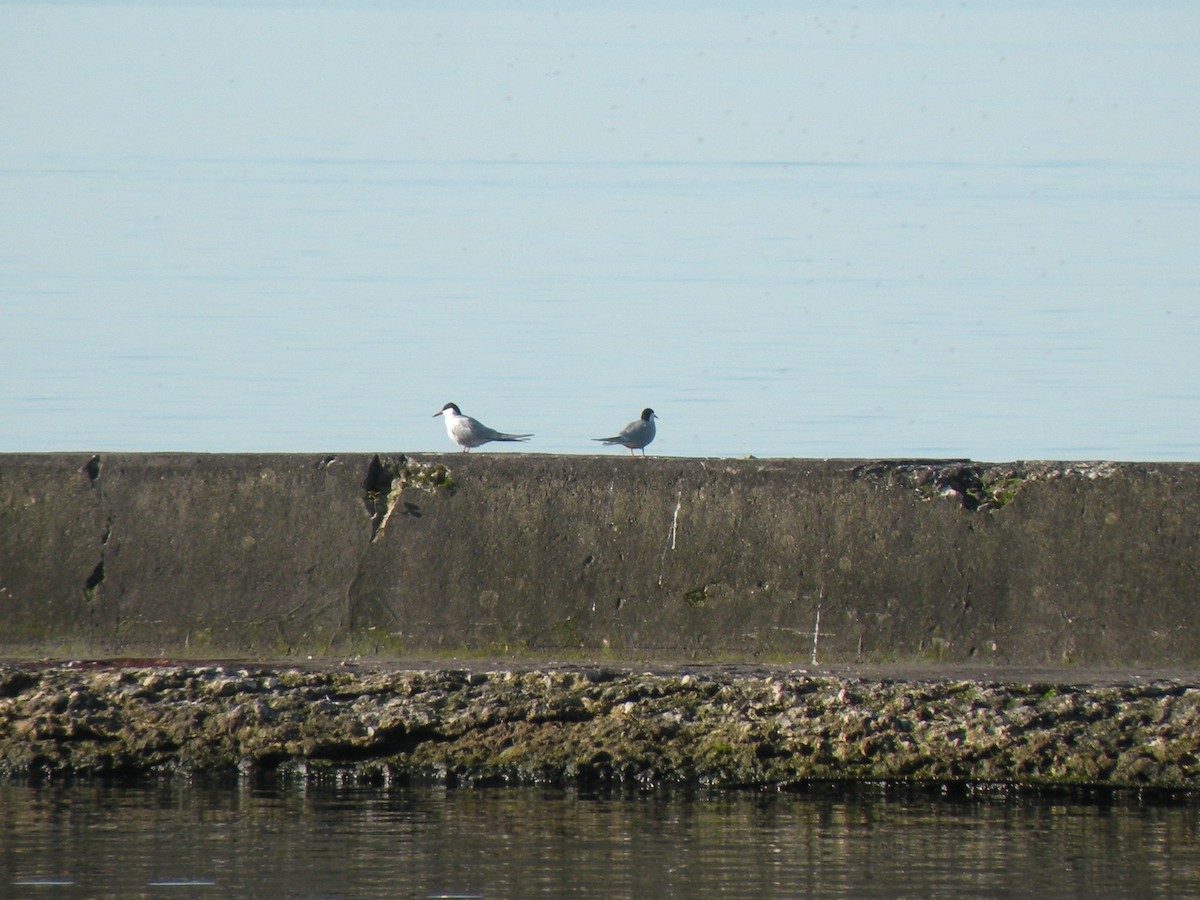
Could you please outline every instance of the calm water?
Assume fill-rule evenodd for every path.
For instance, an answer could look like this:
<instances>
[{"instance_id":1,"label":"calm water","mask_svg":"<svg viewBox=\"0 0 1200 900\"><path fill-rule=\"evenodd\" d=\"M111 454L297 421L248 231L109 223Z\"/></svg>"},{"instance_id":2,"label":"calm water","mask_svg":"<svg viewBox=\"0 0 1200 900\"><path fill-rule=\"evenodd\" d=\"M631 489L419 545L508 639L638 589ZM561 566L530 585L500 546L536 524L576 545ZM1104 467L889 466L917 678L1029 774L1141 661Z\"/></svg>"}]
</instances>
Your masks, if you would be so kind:
<instances>
[{"instance_id":1,"label":"calm water","mask_svg":"<svg viewBox=\"0 0 1200 900\"><path fill-rule=\"evenodd\" d=\"M650 404L660 413L660 455L905 456L1200 459L1200 256L1194 249L1200 226L1200 4L1181 2L893 2L635 3L483 3L0 3L0 450L366 451L451 449L435 412L449 399L498 429L536 432L530 451L584 453Z\"/></svg>"},{"instance_id":2,"label":"calm water","mask_svg":"<svg viewBox=\"0 0 1200 900\"><path fill-rule=\"evenodd\" d=\"M1129 896L1193 896L1200 892L1200 836L1195 804L1078 803L1041 799L954 799L913 795L889 798L876 789L834 796L657 793L612 796L538 789L447 790L430 788L252 788L247 785L200 786L168 782L138 787L0 785L0 897L529 897L681 897L721 895L742 897Z\"/></svg>"}]
</instances>

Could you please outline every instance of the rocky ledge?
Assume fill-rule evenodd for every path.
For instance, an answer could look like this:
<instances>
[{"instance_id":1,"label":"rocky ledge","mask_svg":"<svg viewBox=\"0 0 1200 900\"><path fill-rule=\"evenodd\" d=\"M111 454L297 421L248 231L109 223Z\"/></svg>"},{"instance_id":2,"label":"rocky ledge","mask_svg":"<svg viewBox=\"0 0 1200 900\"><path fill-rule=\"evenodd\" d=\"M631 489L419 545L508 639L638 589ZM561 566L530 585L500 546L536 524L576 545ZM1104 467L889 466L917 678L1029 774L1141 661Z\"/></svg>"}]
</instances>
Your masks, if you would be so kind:
<instances>
[{"instance_id":1,"label":"rocky ledge","mask_svg":"<svg viewBox=\"0 0 1200 900\"><path fill-rule=\"evenodd\" d=\"M828 780L964 784L1057 785L1197 790L1200 786L1200 686L1176 679L1094 683L1015 683L975 679L899 679L713 669L651 673L579 667L532 671L401 671L240 666L76 666L0 666L0 777L242 771L310 775L328 771L361 778L441 780L455 784L545 782L786 786Z\"/></svg>"}]
</instances>

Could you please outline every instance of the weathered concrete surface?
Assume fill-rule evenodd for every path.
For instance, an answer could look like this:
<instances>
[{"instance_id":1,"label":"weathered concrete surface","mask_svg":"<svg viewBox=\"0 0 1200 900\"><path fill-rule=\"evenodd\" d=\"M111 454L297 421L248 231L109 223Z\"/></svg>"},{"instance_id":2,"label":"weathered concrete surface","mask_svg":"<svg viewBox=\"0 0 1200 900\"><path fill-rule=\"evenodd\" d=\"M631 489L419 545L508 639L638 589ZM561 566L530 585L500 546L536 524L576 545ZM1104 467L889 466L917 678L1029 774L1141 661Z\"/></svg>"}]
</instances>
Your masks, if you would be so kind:
<instances>
[{"instance_id":1,"label":"weathered concrete surface","mask_svg":"<svg viewBox=\"0 0 1200 900\"><path fill-rule=\"evenodd\" d=\"M891 681L776 671L750 672L704 668L688 673L658 674L595 668L549 671L467 671L309 670L257 667L0 667L0 777L243 771L309 775L330 771L371 779L436 779L455 784L542 782L626 782L641 785L778 786L828 780L1152 788L1191 791L1200 788L1200 688L1171 680L1080 685L1058 682L1014 683L980 680Z\"/></svg>"},{"instance_id":2,"label":"weathered concrete surface","mask_svg":"<svg viewBox=\"0 0 1200 900\"><path fill-rule=\"evenodd\" d=\"M229 456L104 454L100 456L0 455L0 656L272 657L340 654L382 656L486 654L503 657L811 660L833 662L1200 667L1200 465L658 459L483 454L410 457L263 455Z\"/></svg>"}]
</instances>

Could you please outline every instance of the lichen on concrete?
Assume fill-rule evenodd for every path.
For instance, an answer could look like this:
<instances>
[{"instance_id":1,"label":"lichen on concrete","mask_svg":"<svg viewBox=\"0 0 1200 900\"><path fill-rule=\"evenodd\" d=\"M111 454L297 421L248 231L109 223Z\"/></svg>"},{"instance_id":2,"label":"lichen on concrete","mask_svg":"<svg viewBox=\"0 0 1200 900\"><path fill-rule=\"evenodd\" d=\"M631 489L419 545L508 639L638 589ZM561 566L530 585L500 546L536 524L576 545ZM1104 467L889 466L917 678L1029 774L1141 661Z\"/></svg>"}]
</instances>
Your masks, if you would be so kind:
<instances>
[{"instance_id":1,"label":"lichen on concrete","mask_svg":"<svg viewBox=\"0 0 1200 900\"><path fill-rule=\"evenodd\" d=\"M889 486L900 486L913 492L922 500L949 499L959 503L966 511L983 512L1001 509L1010 504L1027 484L1071 477L1082 477L1090 480L1113 477L1119 469L1116 465L1108 462L1076 463L1021 462L1003 463L981 463L968 460L898 460L894 461L875 461L856 466L852 471L853 477Z\"/></svg>"},{"instance_id":2,"label":"lichen on concrete","mask_svg":"<svg viewBox=\"0 0 1200 900\"><path fill-rule=\"evenodd\" d=\"M372 521L372 540L376 539L385 528L400 504L406 489L412 487L423 491L454 490L454 482L449 469L442 463L424 463L401 456L397 459L384 460L375 454L370 463L363 483L364 503ZM415 504L405 503L405 513L411 515L419 515L419 509Z\"/></svg>"}]
</instances>

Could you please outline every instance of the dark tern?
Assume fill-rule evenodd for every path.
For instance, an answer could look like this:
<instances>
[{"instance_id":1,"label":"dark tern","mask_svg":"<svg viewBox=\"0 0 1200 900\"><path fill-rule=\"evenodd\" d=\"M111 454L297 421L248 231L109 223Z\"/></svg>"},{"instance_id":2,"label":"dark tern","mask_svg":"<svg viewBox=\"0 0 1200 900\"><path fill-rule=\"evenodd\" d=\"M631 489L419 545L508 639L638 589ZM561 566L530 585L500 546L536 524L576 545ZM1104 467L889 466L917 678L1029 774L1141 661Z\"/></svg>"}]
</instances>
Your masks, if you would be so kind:
<instances>
[{"instance_id":1,"label":"dark tern","mask_svg":"<svg viewBox=\"0 0 1200 900\"><path fill-rule=\"evenodd\" d=\"M656 427L654 421L657 417L652 409L647 408L642 411L640 418L630 423L618 434L612 437L593 439L608 445L620 445L629 449L632 457L635 449L640 449L645 457L645 447L654 440L656 433Z\"/></svg>"}]
</instances>

